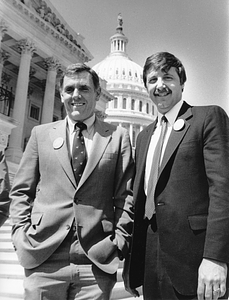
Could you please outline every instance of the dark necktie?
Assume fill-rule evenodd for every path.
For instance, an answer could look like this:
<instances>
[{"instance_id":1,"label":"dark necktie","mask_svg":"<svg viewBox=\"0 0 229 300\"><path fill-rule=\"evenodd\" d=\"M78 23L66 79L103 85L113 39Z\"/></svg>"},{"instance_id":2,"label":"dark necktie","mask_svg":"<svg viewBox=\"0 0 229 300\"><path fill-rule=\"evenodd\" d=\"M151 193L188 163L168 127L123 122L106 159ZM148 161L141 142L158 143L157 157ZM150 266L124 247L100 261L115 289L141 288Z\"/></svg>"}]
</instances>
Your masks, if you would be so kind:
<instances>
[{"instance_id":1,"label":"dark necktie","mask_svg":"<svg viewBox=\"0 0 229 300\"><path fill-rule=\"evenodd\" d=\"M75 134L73 142L72 153L72 165L75 177L77 184L79 183L81 177L85 167L86 163L86 151L85 147L84 138L82 134L82 130L88 129L87 128L86 124L85 124L81 122L77 122L75 125Z\"/></svg>"},{"instance_id":2,"label":"dark necktie","mask_svg":"<svg viewBox=\"0 0 229 300\"><path fill-rule=\"evenodd\" d=\"M167 124L168 124L167 120L165 116L164 115L161 119L161 133L154 152L152 164L150 174L148 185L147 197L146 201L145 210L145 215L149 220L151 219L153 215L155 210L155 206L154 195L157 182L158 178L159 170L160 166L161 154L165 136L167 129Z\"/></svg>"}]
</instances>

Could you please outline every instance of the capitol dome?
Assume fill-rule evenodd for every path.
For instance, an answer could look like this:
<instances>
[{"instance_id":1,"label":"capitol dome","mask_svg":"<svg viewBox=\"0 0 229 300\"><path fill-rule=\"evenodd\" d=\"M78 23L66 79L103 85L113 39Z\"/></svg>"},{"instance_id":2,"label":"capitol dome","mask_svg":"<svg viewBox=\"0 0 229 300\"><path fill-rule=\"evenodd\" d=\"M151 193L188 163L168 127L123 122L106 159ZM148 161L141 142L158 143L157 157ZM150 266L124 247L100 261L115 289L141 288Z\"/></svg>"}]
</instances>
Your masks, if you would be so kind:
<instances>
[{"instance_id":1,"label":"capitol dome","mask_svg":"<svg viewBox=\"0 0 229 300\"><path fill-rule=\"evenodd\" d=\"M128 41L127 37L123 34L123 21L120 13L118 16L118 25L116 29L116 33L110 38L111 42L111 50L109 55L103 60L94 66L93 68L101 79L105 80L107 84L106 88L108 92L114 96L114 100L109 102L106 111L107 117L104 121L111 123L127 128L129 130L131 142L134 148L135 145L136 137L141 130L148 125L155 119L154 112L154 105L149 97L147 92L144 86L142 77L143 72L143 68L129 58L126 51L126 48Z\"/></svg>"}]
</instances>

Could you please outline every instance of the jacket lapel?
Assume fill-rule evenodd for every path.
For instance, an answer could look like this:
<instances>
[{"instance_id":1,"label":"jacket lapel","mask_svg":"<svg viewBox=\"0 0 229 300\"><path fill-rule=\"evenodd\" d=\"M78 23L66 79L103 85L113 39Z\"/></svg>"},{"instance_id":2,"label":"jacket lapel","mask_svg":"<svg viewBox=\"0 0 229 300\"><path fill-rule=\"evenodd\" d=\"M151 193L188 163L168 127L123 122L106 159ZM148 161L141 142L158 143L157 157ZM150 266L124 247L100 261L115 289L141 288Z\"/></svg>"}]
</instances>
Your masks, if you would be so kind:
<instances>
[{"instance_id":1,"label":"jacket lapel","mask_svg":"<svg viewBox=\"0 0 229 300\"><path fill-rule=\"evenodd\" d=\"M76 184L71 164L69 154L67 143L66 130L66 119L58 123L54 123L53 127L50 131L50 136L55 153L64 171L71 182L76 189Z\"/></svg>"},{"instance_id":2,"label":"jacket lapel","mask_svg":"<svg viewBox=\"0 0 229 300\"><path fill-rule=\"evenodd\" d=\"M107 123L107 127L105 122L101 123L96 117L92 147L92 151L89 156L86 166L78 186L77 189L79 189L84 183L95 168L97 164L101 158L111 138L112 131L110 129Z\"/></svg>"},{"instance_id":3,"label":"jacket lapel","mask_svg":"<svg viewBox=\"0 0 229 300\"><path fill-rule=\"evenodd\" d=\"M166 147L161 166L159 174L159 177L174 152L181 142L183 138L188 130L190 126L190 124L188 121L189 118L192 117L192 111L191 106L189 106L185 101L183 105L184 106L182 106L177 118L178 119L183 119L185 122L184 127L179 130L174 130L174 127L172 130Z\"/></svg>"},{"instance_id":4,"label":"jacket lapel","mask_svg":"<svg viewBox=\"0 0 229 300\"><path fill-rule=\"evenodd\" d=\"M135 181L135 186L140 186L141 182L144 178L145 174L145 169L147 154L149 147L150 142L157 123L157 120L155 120L152 124L147 127L144 133L144 134L139 142L139 147L136 159L137 164L136 169L137 167L138 171L136 174Z\"/></svg>"}]
</instances>

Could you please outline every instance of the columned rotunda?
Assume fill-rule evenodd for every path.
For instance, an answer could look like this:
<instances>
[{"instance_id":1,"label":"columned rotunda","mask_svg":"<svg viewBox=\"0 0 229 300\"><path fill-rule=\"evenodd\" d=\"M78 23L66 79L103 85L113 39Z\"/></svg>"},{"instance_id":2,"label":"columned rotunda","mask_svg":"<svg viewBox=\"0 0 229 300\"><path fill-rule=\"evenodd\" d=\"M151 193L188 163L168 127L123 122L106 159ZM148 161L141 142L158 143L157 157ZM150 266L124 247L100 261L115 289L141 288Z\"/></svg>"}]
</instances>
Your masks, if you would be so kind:
<instances>
[{"instance_id":1,"label":"columned rotunda","mask_svg":"<svg viewBox=\"0 0 229 300\"><path fill-rule=\"evenodd\" d=\"M111 50L109 55L102 61L94 66L93 69L98 73L99 77L107 81L107 91L114 96L114 100L108 102L106 111L107 117L105 121L127 128L129 131L133 148L135 147L136 139L139 132L153 121L155 117L155 109L154 105L150 99L144 86L142 76L143 68L129 58L126 51L128 39L123 32L123 21L120 13L118 16L118 25L116 29L116 33L110 38L111 42Z\"/></svg>"}]
</instances>

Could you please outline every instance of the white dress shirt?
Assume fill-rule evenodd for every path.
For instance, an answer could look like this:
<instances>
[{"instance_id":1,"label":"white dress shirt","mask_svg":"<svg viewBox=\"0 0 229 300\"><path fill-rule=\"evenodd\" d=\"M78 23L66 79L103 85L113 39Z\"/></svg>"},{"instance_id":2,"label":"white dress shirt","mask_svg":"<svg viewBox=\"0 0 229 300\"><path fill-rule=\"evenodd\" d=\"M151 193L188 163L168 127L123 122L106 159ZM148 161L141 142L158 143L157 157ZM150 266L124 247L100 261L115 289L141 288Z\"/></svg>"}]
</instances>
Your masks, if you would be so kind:
<instances>
[{"instance_id":1,"label":"white dress shirt","mask_svg":"<svg viewBox=\"0 0 229 300\"><path fill-rule=\"evenodd\" d=\"M144 187L145 193L147 197L147 194L148 186L150 174L155 148L159 139L160 134L161 130L161 119L163 115L159 112L158 113L158 118L157 122L156 127L152 136L151 139L148 150L147 154L145 170ZM161 159L160 163L161 163L169 137L178 114L180 110L183 103L182 99L168 112L164 115L167 119L168 123L166 134L165 136L161 154Z\"/></svg>"},{"instance_id":2,"label":"white dress shirt","mask_svg":"<svg viewBox=\"0 0 229 300\"><path fill-rule=\"evenodd\" d=\"M95 115L94 113L91 117L83 121L87 126L87 129L82 131L83 137L84 135L84 139L86 150L87 158L88 158L91 152L92 147L92 143L94 134L94 129ZM72 149L73 141L75 133L74 128L74 126L76 122L73 122L67 115L67 129L69 145L69 150L72 155Z\"/></svg>"}]
</instances>

